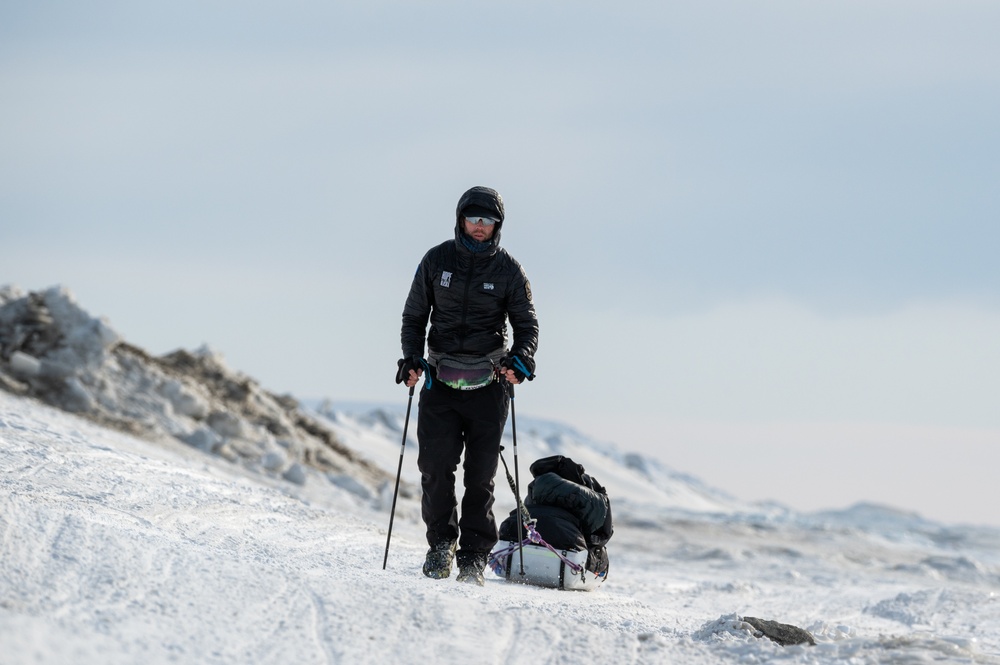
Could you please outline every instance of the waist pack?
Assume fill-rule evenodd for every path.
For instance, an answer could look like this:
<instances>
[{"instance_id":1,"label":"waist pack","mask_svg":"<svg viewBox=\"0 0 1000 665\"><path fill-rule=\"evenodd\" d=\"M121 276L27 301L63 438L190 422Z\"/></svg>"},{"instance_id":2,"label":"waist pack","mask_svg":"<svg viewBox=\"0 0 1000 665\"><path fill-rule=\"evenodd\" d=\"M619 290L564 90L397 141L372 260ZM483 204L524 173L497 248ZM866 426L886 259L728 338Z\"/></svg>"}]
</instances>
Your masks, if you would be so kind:
<instances>
[{"instance_id":1,"label":"waist pack","mask_svg":"<svg viewBox=\"0 0 1000 665\"><path fill-rule=\"evenodd\" d=\"M438 359L436 368L437 380L454 389L463 390L474 390L488 385L493 382L496 375L496 369L494 363L488 358L464 357L448 355L443 355Z\"/></svg>"}]
</instances>

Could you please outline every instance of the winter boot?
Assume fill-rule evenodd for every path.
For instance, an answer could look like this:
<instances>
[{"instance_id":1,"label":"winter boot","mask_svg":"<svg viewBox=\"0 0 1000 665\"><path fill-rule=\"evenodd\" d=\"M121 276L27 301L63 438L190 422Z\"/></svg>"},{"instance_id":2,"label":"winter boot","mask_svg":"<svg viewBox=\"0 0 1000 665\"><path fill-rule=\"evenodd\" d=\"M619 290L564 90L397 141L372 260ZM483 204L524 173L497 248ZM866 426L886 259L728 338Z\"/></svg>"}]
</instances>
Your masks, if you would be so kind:
<instances>
[{"instance_id":1,"label":"winter boot","mask_svg":"<svg viewBox=\"0 0 1000 665\"><path fill-rule=\"evenodd\" d=\"M423 574L429 578L438 579L444 579L450 577L452 568L452 563L457 545L457 541L442 541L428 549L423 567Z\"/></svg>"},{"instance_id":2,"label":"winter boot","mask_svg":"<svg viewBox=\"0 0 1000 665\"><path fill-rule=\"evenodd\" d=\"M459 552L458 557L459 573L456 581L476 584L483 587L485 583L483 571L487 564L487 555L478 552L474 553Z\"/></svg>"}]
</instances>

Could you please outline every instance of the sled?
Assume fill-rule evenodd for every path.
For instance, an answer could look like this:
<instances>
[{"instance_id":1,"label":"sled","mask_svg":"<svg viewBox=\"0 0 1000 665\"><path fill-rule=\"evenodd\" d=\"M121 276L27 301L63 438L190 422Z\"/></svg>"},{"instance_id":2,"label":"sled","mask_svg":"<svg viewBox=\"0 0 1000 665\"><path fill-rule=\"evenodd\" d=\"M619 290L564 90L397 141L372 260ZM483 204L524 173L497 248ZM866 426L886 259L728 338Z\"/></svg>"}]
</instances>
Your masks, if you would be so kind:
<instances>
[{"instance_id":1,"label":"sled","mask_svg":"<svg viewBox=\"0 0 1000 665\"><path fill-rule=\"evenodd\" d=\"M606 580L607 570L599 574L585 569L589 553L585 550L581 551L559 550L542 545L527 543L521 546L520 551L517 542L499 541L489 556L489 566L497 576L515 582L556 589L569 590L591 591L599 587ZM521 572L521 561L523 551L523 576Z\"/></svg>"}]
</instances>

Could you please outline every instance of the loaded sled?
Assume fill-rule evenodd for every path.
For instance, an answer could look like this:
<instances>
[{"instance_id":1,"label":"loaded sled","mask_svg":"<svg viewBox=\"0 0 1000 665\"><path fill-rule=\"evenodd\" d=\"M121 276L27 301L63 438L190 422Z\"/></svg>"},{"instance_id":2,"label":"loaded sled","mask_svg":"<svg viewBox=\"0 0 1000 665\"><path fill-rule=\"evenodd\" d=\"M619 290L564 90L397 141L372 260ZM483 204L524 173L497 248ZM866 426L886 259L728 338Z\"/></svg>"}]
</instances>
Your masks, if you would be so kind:
<instances>
[{"instance_id":1,"label":"loaded sled","mask_svg":"<svg viewBox=\"0 0 1000 665\"><path fill-rule=\"evenodd\" d=\"M524 502L508 516L500 526L500 540L489 556L489 566L495 574L507 580L556 589L589 591L598 588L607 578L609 564L606 545L613 533L611 509L605 488L570 458L559 455L536 460L530 467L534 480L529 484Z\"/></svg>"},{"instance_id":2,"label":"loaded sled","mask_svg":"<svg viewBox=\"0 0 1000 665\"><path fill-rule=\"evenodd\" d=\"M564 590L594 590L603 583L607 575L607 566L603 571L597 572L587 569L589 551L558 550L542 540L530 523L527 530L528 536L521 544L510 541L499 541L491 553L488 565L496 575L511 581ZM533 536L538 542L532 541Z\"/></svg>"}]
</instances>

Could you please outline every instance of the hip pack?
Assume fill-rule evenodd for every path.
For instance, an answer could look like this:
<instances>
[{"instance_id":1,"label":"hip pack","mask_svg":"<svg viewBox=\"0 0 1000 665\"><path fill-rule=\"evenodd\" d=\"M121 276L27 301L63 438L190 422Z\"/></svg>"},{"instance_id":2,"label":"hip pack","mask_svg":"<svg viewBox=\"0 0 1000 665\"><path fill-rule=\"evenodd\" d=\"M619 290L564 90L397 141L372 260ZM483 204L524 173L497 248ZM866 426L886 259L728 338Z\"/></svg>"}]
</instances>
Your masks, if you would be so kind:
<instances>
[{"instance_id":1,"label":"hip pack","mask_svg":"<svg viewBox=\"0 0 1000 665\"><path fill-rule=\"evenodd\" d=\"M496 367L490 358L463 357L444 354L436 362L437 380L454 389L463 390L474 390L488 385L493 382L496 375Z\"/></svg>"}]
</instances>

